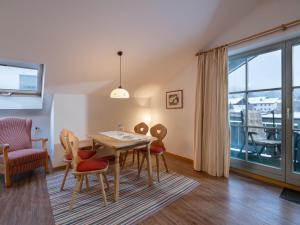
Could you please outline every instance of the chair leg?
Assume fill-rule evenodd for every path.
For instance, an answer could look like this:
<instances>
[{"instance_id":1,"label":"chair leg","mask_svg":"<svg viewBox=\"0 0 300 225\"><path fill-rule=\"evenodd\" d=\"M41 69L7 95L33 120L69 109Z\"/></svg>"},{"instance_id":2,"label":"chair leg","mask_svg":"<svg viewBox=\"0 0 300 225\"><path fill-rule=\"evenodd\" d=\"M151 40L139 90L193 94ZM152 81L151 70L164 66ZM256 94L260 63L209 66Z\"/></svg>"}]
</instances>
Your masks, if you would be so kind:
<instances>
[{"instance_id":1,"label":"chair leg","mask_svg":"<svg viewBox=\"0 0 300 225\"><path fill-rule=\"evenodd\" d=\"M135 150L133 150L132 153L132 165L134 165L135 159Z\"/></svg>"},{"instance_id":2,"label":"chair leg","mask_svg":"<svg viewBox=\"0 0 300 225\"><path fill-rule=\"evenodd\" d=\"M124 158L122 160L122 164L121 169L123 169L125 165L128 153L128 151L126 151Z\"/></svg>"},{"instance_id":3,"label":"chair leg","mask_svg":"<svg viewBox=\"0 0 300 225\"><path fill-rule=\"evenodd\" d=\"M9 174L10 173L5 173L5 187L9 188L10 186L11 188L11 178Z\"/></svg>"},{"instance_id":4,"label":"chair leg","mask_svg":"<svg viewBox=\"0 0 300 225\"><path fill-rule=\"evenodd\" d=\"M48 173L49 169L48 166L48 162L49 158L48 157L48 153L47 153L44 165L45 173Z\"/></svg>"},{"instance_id":5,"label":"chair leg","mask_svg":"<svg viewBox=\"0 0 300 225\"><path fill-rule=\"evenodd\" d=\"M139 171L140 161L140 151L139 150L135 150L137 151L137 168Z\"/></svg>"},{"instance_id":6,"label":"chair leg","mask_svg":"<svg viewBox=\"0 0 300 225\"><path fill-rule=\"evenodd\" d=\"M106 195L104 186L102 174L97 174L101 189L102 195L103 195L104 205L105 207L107 204Z\"/></svg>"},{"instance_id":7,"label":"chair leg","mask_svg":"<svg viewBox=\"0 0 300 225\"><path fill-rule=\"evenodd\" d=\"M166 172L169 172L167 165L167 163L164 155L162 154L161 156L163 160L165 168L166 168Z\"/></svg>"},{"instance_id":8,"label":"chair leg","mask_svg":"<svg viewBox=\"0 0 300 225\"><path fill-rule=\"evenodd\" d=\"M80 181L79 188L79 192L83 191L82 190L83 180L84 176L82 175L80 175Z\"/></svg>"},{"instance_id":9,"label":"chair leg","mask_svg":"<svg viewBox=\"0 0 300 225\"><path fill-rule=\"evenodd\" d=\"M67 163L64 174L63 182L62 180L60 191L61 189L61 192L64 188L65 183L70 167L70 163Z\"/></svg>"},{"instance_id":10,"label":"chair leg","mask_svg":"<svg viewBox=\"0 0 300 225\"><path fill-rule=\"evenodd\" d=\"M156 156L156 160L157 172L157 177L159 183L160 181L160 177L159 164L159 155L154 155Z\"/></svg>"},{"instance_id":11,"label":"chair leg","mask_svg":"<svg viewBox=\"0 0 300 225\"><path fill-rule=\"evenodd\" d=\"M86 187L86 188L89 192L90 187L89 184L88 175L85 175Z\"/></svg>"},{"instance_id":12,"label":"chair leg","mask_svg":"<svg viewBox=\"0 0 300 225\"><path fill-rule=\"evenodd\" d=\"M108 192L110 190L109 183L107 177L107 175L105 174L103 174L104 178L107 188Z\"/></svg>"},{"instance_id":13,"label":"chair leg","mask_svg":"<svg viewBox=\"0 0 300 225\"><path fill-rule=\"evenodd\" d=\"M141 164L138 171L138 175L140 175L141 169L142 171L143 164L145 160L146 156L146 154L143 154L143 155L142 159Z\"/></svg>"},{"instance_id":14,"label":"chair leg","mask_svg":"<svg viewBox=\"0 0 300 225\"><path fill-rule=\"evenodd\" d=\"M78 189L79 191L80 181L82 176L77 176L76 178L76 182L73 189L72 198L70 204L70 209L71 211L76 200Z\"/></svg>"}]
</instances>

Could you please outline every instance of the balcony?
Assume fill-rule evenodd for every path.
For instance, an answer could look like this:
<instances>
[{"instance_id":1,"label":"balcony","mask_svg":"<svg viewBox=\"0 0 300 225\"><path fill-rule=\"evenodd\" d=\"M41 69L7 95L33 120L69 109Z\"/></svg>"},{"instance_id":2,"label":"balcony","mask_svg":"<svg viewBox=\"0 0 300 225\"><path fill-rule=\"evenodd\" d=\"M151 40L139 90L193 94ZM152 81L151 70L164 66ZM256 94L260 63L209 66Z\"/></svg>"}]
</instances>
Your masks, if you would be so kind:
<instances>
[{"instance_id":1,"label":"balcony","mask_svg":"<svg viewBox=\"0 0 300 225\"><path fill-rule=\"evenodd\" d=\"M241 112L230 112L230 116L231 144L230 142L231 149L230 153L232 158L238 158L236 159L246 160L246 149L248 149L248 161L252 162L266 165L279 168L281 167L281 145L265 145L259 144L251 139L250 134L248 137L248 148L246 142L246 129L242 123ZM262 115L263 128L255 128L260 130L265 133L266 139L275 140L280 143L281 137L281 115L274 116L274 118L268 114ZM300 149L300 134L294 130L293 140L294 158L294 171L300 172L300 152L297 150ZM294 119L294 128L298 128L300 124L300 117ZM275 130L276 128L276 133L270 135L270 132ZM257 153L261 152L261 154Z\"/></svg>"}]
</instances>

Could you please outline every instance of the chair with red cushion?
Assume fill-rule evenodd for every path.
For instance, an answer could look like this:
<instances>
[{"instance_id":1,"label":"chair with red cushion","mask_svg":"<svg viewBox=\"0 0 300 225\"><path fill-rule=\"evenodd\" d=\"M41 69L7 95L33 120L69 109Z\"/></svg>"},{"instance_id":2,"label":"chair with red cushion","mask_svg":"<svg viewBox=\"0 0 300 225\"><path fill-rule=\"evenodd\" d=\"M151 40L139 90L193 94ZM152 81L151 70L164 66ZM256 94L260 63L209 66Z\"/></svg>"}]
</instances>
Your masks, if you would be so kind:
<instances>
[{"instance_id":1,"label":"chair with red cushion","mask_svg":"<svg viewBox=\"0 0 300 225\"><path fill-rule=\"evenodd\" d=\"M146 135L148 133L149 127L144 122L140 122L142 123L137 124L134 128L135 133ZM132 156L132 164L134 164L135 160L135 153L137 153L137 169L139 169L140 163L140 159L139 152L140 154L140 149L142 149L146 146L143 146L133 149ZM127 157L129 151L126 151L124 159L122 159L122 163L121 168L125 168L124 167Z\"/></svg>"},{"instance_id":2,"label":"chair with red cushion","mask_svg":"<svg viewBox=\"0 0 300 225\"><path fill-rule=\"evenodd\" d=\"M159 156L161 156L163 160L163 162L167 172L168 172L168 169L164 153L166 150L166 149L162 140L164 139L167 134L167 128L161 124L157 124L150 129L150 132L153 137L157 138L157 140L153 141L150 146L150 153L156 157L157 174L158 182L160 181L159 166ZM139 168L139 175L141 170L142 169L145 158L146 158L147 148L143 148L145 149L141 149L143 156L141 164Z\"/></svg>"},{"instance_id":3,"label":"chair with red cushion","mask_svg":"<svg viewBox=\"0 0 300 225\"><path fill-rule=\"evenodd\" d=\"M71 168L72 158L73 158L72 151L67 147L66 138L70 132L71 133L73 134L71 131L64 128L60 133L59 137L60 141L61 144L64 151L64 159L63 159L66 164L65 173L64 171L64 176L63 180L61 184L61 190L63 190L66 179L70 168ZM79 148L78 152L78 156L83 160L84 160L88 159L92 157L96 154L96 150L92 149L95 147L93 145L90 145L86 146ZM86 179L88 183L87 176L86 178Z\"/></svg>"},{"instance_id":4,"label":"chair with red cushion","mask_svg":"<svg viewBox=\"0 0 300 225\"><path fill-rule=\"evenodd\" d=\"M70 204L70 209L72 209L75 201L77 192L80 191L80 188L84 177L87 177L87 175L94 174L96 175L99 181L103 198L104 203L105 207L107 205L106 196L103 180L103 175L107 170L109 165L109 161L106 159L93 157L85 160L82 160L79 156L78 151L79 153L79 139L72 133L68 133L66 140L67 147L72 153L73 158L72 159L73 174L76 178L76 182L74 187L73 192L72 198ZM88 181L87 183L87 189L88 187Z\"/></svg>"},{"instance_id":5,"label":"chair with red cushion","mask_svg":"<svg viewBox=\"0 0 300 225\"><path fill-rule=\"evenodd\" d=\"M16 118L8 117L6 118L1 118L0 121L0 174L4 174L5 178L5 186L10 188L11 184L11 176L33 170L39 167L44 167L46 172L48 172L48 155L46 147L46 144L48 140L47 138L32 139L31 134L32 120L30 119ZM41 148L33 148L32 142L41 141Z\"/></svg>"}]
</instances>

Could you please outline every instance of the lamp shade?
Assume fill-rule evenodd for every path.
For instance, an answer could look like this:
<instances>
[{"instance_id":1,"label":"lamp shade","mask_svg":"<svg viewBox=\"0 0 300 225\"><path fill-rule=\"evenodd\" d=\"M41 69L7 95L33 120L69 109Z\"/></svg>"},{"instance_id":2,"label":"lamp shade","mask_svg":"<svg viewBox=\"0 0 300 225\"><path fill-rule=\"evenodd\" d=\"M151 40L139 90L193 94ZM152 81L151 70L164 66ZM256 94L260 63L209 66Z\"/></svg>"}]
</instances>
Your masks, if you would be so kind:
<instances>
[{"instance_id":1,"label":"lamp shade","mask_svg":"<svg viewBox=\"0 0 300 225\"><path fill-rule=\"evenodd\" d=\"M110 94L110 98L130 98L129 92L127 90L120 87L118 88L117 88L113 90L112 91Z\"/></svg>"}]
</instances>

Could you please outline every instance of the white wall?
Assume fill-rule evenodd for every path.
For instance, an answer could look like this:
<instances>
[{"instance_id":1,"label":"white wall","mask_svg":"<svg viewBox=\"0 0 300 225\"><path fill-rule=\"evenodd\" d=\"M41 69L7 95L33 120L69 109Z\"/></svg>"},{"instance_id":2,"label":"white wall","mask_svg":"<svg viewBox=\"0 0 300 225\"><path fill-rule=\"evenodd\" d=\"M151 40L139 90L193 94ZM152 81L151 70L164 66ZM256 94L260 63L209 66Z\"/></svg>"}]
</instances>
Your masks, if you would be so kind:
<instances>
[{"instance_id":1,"label":"white wall","mask_svg":"<svg viewBox=\"0 0 300 225\"><path fill-rule=\"evenodd\" d=\"M56 94L53 96L53 100L51 114L51 133L51 151L50 156L53 167L56 167L62 165L63 161L62 162L63 156L63 150L60 145L59 138L59 134L62 129L65 128L72 130L80 139L86 138L87 130L86 120L87 120L86 112L87 112L86 96L82 95L76 95Z\"/></svg>"},{"instance_id":2,"label":"white wall","mask_svg":"<svg viewBox=\"0 0 300 225\"><path fill-rule=\"evenodd\" d=\"M196 81L197 63L195 58L184 70L177 74L177 76L168 83L161 88L155 95L151 100L153 122L152 123L153 126L156 123L160 123L167 127L168 133L164 141L168 152L181 156L192 159L193 157L194 121L195 97L195 87ZM184 90L183 91L184 106L183 109L166 109L166 91L178 90L180 89Z\"/></svg>"},{"instance_id":3,"label":"white wall","mask_svg":"<svg viewBox=\"0 0 300 225\"><path fill-rule=\"evenodd\" d=\"M119 124L123 126L125 130L129 130L133 131L134 125L142 121L145 121L145 117L151 114L150 109L150 98L135 98L131 97L130 99L112 99L107 96L105 97L97 94L93 94L88 96L87 107L88 113L87 111L88 120L87 127L88 131L93 133L105 130L117 129Z\"/></svg>"},{"instance_id":4,"label":"white wall","mask_svg":"<svg viewBox=\"0 0 300 225\"><path fill-rule=\"evenodd\" d=\"M275 0L273 1L267 1L259 7L258 7L232 27L209 44L209 47L214 47L220 45L246 37L256 33L261 32L279 25L290 22L294 20L298 20L300 17L299 11L300 7L300 0ZM279 36L284 33L278 33L274 36Z\"/></svg>"}]
</instances>

